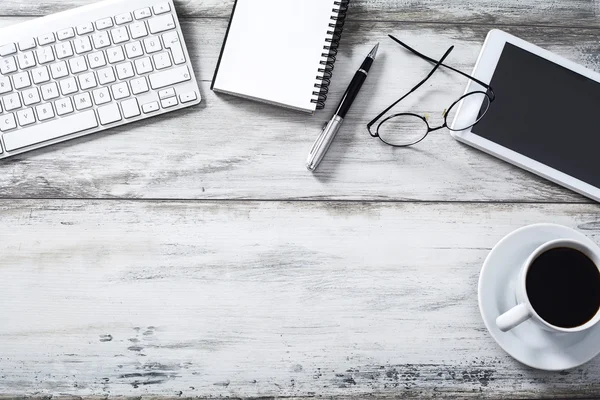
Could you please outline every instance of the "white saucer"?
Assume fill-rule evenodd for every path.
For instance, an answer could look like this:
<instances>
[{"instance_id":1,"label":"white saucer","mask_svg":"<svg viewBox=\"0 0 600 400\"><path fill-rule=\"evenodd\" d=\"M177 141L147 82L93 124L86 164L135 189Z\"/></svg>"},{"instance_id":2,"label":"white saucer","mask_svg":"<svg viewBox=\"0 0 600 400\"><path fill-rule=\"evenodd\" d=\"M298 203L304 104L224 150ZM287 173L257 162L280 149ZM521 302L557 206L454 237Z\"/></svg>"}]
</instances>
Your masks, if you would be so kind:
<instances>
[{"instance_id":1,"label":"white saucer","mask_svg":"<svg viewBox=\"0 0 600 400\"><path fill-rule=\"evenodd\" d=\"M529 320L505 333L500 331L495 323L497 317L516 305L515 292L515 283L518 272L528 255L542 244L548 241L561 238L574 239L588 243L591 247L596 247L595 243L581 233L563 226L551 224L537 224L521 228L509 234L496 244L484 262L479 281L478 295L480 312L488 330L500 347L517 360L524 364L534 368L553 371L575 368L589 361L600 353L600 323L582 333L558 334L543 330Z\"/></svg>"}]
</instances>

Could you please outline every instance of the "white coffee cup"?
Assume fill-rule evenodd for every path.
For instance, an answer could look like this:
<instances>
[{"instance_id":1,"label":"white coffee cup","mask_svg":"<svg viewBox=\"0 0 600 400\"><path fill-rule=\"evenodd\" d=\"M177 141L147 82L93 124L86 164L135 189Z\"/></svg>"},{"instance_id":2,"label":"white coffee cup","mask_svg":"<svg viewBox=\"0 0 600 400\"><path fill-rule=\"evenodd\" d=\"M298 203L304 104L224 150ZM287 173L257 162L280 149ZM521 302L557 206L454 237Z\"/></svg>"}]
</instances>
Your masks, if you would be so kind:
<instances>
[{"instance_id":1,"label":"white coffee cup","mask_svg":"<svg viewBox=\"0 0 600 400\"><path fill-rule=\"evenodd\" d=\"M590 328L600 321L600 309L596 315L584 324L570 328L566 328L553 325L549 323L540 317L533 308L528 297L526 287L526 279L529 269L538 256L552 249L559 248L569 248L577 250L587 256L596 266L600 271L600 250L597 246L591 247L579 241L567 239L557 239L546 243L538 247L524 262L519 273L516 284L516 297L518 305L507 311L496 319L496 324L501 331L505 332L514 328L520 324L530 319L543 329L554 332L566 333L579 332Z\"/></svg>"}]
</instances>

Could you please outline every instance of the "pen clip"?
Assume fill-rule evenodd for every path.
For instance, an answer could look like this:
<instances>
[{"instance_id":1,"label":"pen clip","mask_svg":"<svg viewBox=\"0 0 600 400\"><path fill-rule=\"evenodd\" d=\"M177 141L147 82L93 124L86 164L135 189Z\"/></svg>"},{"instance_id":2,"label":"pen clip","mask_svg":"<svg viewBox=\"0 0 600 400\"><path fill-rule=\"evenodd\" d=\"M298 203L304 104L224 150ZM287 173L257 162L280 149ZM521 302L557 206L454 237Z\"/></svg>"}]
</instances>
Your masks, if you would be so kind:
<instances>
[{"instance_id":1,"label":"pen clip","mask_svg":"<svg viewBox=\"0 0 600 400\"><path fill-rule=\"evenodd\" d=\"M329 124L329 121L324 123L322 130L317 139L314 143L309 153L312 162L312 158L317 150L321 145L322 144L326 129Z\"/></svg>"}]
</instances>

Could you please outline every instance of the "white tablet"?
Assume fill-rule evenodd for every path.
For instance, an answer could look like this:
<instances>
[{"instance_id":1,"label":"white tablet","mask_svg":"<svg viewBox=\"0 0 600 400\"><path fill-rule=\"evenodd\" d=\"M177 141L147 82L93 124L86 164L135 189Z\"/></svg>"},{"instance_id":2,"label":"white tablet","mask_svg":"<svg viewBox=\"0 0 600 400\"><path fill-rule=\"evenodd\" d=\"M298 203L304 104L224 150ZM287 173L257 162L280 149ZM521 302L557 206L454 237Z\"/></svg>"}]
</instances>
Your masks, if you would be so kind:
<instances>
[{"instance_id":1,"label":"white tablet","mask_svg":"<svg viewBox=\"0 0 600 400\"><path fill-rule=\"evenodd\" d=\"M500 30L492 30L488 34L472 75L484 82L489 82L496 96L487 112L479 122L470 129L451 133L456 139L600 202L600 104L600 74ZM452 127L468 126L477 120L482 105L462 101L453 120ZM466 92L483 89L479 84L470 81Z\"/></svg>"}]
</instances>

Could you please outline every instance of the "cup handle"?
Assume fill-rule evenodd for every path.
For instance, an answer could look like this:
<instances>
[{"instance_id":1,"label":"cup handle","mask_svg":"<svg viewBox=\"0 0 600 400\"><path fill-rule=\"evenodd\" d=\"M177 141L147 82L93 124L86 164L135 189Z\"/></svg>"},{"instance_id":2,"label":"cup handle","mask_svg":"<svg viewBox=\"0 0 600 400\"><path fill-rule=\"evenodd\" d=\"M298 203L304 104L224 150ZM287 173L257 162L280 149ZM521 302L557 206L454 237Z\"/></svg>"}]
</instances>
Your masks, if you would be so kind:
<instances>
[{"instance_id":1,"label":"cup handle","mask_svg":"<svg viewBox=\"0 0 600 400\"><path fill-rule=\"evenodd\" d=\"M497 316L496 323L499 329L503 332L509 331L510 330L527 320L532 316L525 304L521 303L498 317Z\"/></svg>"}]
</instances>

